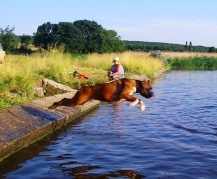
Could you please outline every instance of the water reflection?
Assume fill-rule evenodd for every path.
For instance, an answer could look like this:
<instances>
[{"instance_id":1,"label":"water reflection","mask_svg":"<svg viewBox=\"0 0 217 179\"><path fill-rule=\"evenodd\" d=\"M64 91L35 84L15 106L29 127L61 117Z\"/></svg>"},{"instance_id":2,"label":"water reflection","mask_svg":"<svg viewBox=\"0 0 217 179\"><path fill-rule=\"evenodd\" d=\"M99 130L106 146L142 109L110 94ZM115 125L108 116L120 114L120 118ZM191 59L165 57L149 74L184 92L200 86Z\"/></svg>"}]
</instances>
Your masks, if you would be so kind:
<instances>
[{"instance_id":1,"label":"water reflection","mask_svg":"<svg viewBox=\"0 0 217 179\"><path fill-rule=\"evenodd\" d=\"M63 170L64 174L66 174L72 176L77 179L108 179L112 177L113 178L123 178L136 179L140 179L146 177L144 176L139 174L135 171L131 170L124 170L112 171L108 173L103 174L97 174L93 172L92 174L91 171L92 170L99 169L101 168L97 166L93 166L83 165L82 166L78 166L69 170ZM103 173L103 169L102 172Z\"/></svg>"}]
</instances>

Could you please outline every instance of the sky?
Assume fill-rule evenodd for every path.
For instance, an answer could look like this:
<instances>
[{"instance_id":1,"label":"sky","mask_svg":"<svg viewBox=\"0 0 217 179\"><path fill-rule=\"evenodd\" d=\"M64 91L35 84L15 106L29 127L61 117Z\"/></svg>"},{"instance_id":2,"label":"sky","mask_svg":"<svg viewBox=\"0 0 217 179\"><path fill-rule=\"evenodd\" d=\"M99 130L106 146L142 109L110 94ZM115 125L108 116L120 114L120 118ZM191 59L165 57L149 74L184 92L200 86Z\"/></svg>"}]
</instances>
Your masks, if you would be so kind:
<instances>
[{"instance_id":1,"label":"sky","mask_svg":"<svg viewBox=\"0 0 217 179\"><path fill-rule=\"evenodd\" d=\"M209 47L217 47L217 0L1 0L0 5L0 28L4 29L8 26L11 28L15 28L14 33L17 35L33 35L33 33L37 32L37 28L43 24L49 22L56 24L60 22L72 22L85 19L96 22L104 28L108 30L115 30L122 40L154 42L160 42L178 44L184 44L192 42L193 46L199 45Z\"/></svg>"}]
</instances>

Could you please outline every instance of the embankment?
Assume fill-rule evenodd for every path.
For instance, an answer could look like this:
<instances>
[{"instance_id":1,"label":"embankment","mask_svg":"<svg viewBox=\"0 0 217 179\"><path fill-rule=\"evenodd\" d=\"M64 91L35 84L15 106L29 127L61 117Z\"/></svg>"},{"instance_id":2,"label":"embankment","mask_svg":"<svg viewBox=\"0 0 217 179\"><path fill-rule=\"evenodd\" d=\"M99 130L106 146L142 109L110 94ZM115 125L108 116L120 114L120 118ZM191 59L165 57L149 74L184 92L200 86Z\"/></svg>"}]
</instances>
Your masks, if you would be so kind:
<instances>
[{"instance_id":1,"label":"embankment","mask_svg":"<svg viewBox=\"0 0 217 179\"><path fill-rule=\"evenodd\" d=\"M59 94L52 96L46 97L26 103L20 105L16 105L9 108L5 110L0 110L0 162L15 152L25 147L41 138L46 135L54 131L60 127L84 114L93 109L99 106L100 102L95 100L87 102L83 105L77 106L72 108L63 106L59 107L55 110L48 110L48 106L49 106L54 102L58 101L65 97L70 98L75 94L76 90L71 89L69 93Z\"/></svg>"}]
</instances>

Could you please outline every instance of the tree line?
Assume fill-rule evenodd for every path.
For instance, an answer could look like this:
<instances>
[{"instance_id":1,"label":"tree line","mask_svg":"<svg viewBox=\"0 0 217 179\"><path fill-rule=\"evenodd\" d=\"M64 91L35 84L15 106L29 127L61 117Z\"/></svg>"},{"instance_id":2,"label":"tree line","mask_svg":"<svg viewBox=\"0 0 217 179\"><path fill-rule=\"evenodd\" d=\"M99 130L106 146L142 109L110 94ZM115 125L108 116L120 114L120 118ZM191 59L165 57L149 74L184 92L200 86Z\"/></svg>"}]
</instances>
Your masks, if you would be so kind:
<instances>
[{"instance_id":1,"label":"tree line","mask_svg":"<svg viewBox=\"0 0 217 179\"><path fill-rule=\"evenodd\" d=\"M133 41L121 40L116 31L112 30L108 30L104 28L95 21L83 20L79 20L72 23L70 22L60 22L57 24L53 24L49 22L43 24L38 27L36 33L33 34L33 36L28 35L24 35L18 36L14 34L14 27L10 28L9 26L4 29L0 28L0 42L7 53L31 53L30 45L34 45L38 49L50 50L48 49L58 48L63 46L64 52L77 53L102 53L121 52L129 50L134 51L142 51L146 52L158 50L162 51L185 52L183 51L200 52L217 52L217 48L213 47L197 46L193 46L191 40L188 45L188 41L184 45L178 44L165 43L155 42Z\"/></svg>"},{"instance_id":2,"label":"tree line","mask_svg":"<svg viewBox=\"0 0 217 179\"><path fill-rule=\"evenodd\" d=\"M55 46L60 47L58 46L64 45L65 52L80 53L91 53L95 52L99 53L103 53L120 52L125 50L125 44L120 39L120 38L114 30L107 30L98 24L94 21L84 20L79 20L72 23L68 22L61 22L57 24L52 24L49 22L42 25L38 27L37 31L34 35L33 39L33 44L37 47L41 47L45 49L51 48Z\"/></svg>"},{"instance_id":3,"label":"tree line","mask_svg":"<svg viewBox=\"0 0 217 179\"><path fill-rule=\"evenodd\" d=\"M184 45L180 44L165 43L157 42L153 42L135 41L124 41L128 50L135 51L143 51L147 52L159 50L162 51L180 52L217 52L217 49L214 47L197 46L193 46L191 41L190 40L189 45L187 41Z\"/></svg>"}]
</instances>

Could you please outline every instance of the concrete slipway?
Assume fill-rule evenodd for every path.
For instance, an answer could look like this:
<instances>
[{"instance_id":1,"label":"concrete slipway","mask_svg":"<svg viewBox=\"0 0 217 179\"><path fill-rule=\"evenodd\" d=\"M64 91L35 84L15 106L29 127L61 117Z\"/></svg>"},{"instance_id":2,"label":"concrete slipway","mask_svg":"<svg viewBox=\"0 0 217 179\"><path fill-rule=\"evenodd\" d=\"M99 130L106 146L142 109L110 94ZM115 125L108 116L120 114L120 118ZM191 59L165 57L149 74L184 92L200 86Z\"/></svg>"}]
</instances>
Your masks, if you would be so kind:
<instances>
[{"instance_id":1,"label":"concrete slipway","mask_svg":"<svg viewBox=\"0 0 217 179\"><path fill-rule=\"evenodd\" d=\"M89 111L99 106L100 101L93 100L88 102L83 105L77 106L72 108L68 107L61 106L54 110L49 110L48 107L55 102L60 100L65 97L70 98L75 94L76 90L70 92L49 97L43 98L19 105L13 106L5 110L0 111L0 162L15 152L25 147L41 138L46 135L54 131L58 128L75 119Z\"/></svg>"}]
</instances>

